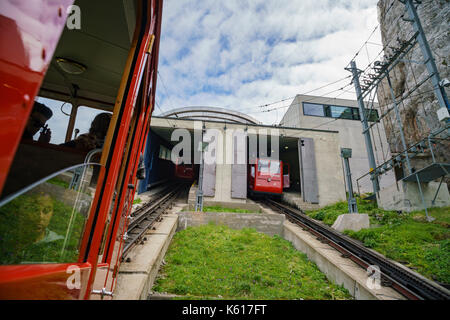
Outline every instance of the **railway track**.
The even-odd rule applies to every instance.
[[[173,184],[154,195],[150,201],[146,204],[132,213],[130,216],[130,221],[124,237],[124,248],[122,257],[124,258],[132,247],[137,243],[144,241],[143,237],[146,231],[152,227],[155,222],[159,220],[161,215],[167,210],[178,196],[185,193],[188,185],[184,184]]]
[[[380,254],[363,246],[362,244],[351,238],[340,233],[333,229],[314,220],[301,211],[272,200],[264,200],[263,203],[274,210],[286,215],[288,219],[316,236],[321,241],[328,244],[336,249],[345,257],[350,259],[366,270],[371,265],[375,265],[379,267],[381,272],[381,285],[391,287],[409,299],[414,300],[450,300],[450,291],[443,287],[427,279],[421,277],[405,267],[400,266],[387,259]]]

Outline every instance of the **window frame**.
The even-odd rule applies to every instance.
[[[348,120],[361,121],[361,116],[359,110],[360,109],[356,107],[337,105],[332,105],[306,102],[302,102],[303,114],[305,116],[317,117],[324,118],[330,118],[335,119]],[[350,109],[352,113],[350,113],[352,118],[334,117],[332,116],[331,107],[339,108],[343,108]],[[323,115],[315,115],[309,114],[305,112],[305,104],[319,106],[321,106]],[[365,110],[372,110],[371,112],[375,114],[376,119],[372,119],[368,118],[368,122],[375,122],[379,121],[379,115],[377,109],[371,109],[365,108]]]

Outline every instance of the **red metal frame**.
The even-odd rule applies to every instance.
[[[0,95],[2,99],[2,106],[0,110],[0,195],[19,144],[21,136],[34,104],[34,98],[37,94],[49,65],[66,22],[67,14],[65,8],[72,4],[74,0],[62,0],[58,1],[36,0],[31,6],[29,0],[19,0],[15,1],[2,1],[0,8]],[[46,20],[41,17],[48,17]]]
[[[114,140],[110,148],[105,167],[101,168],[98,180],[98,186],[83,238],[78,262],[70,264],[46,264],[11,266],[0,266],[0,298],[17,299],[90,299],[94,282],[97,283],[97,268],[118,266],[121,248],[115,261],[112,260],[112,251],[106,258],[106,263],[99,263],[98,254],[106,221],[121,168],[125,167],[122,190],[126,191],[130,182],[136,186],[136,173],[140,155],[144,149],[149,130],[151,114],[154,108],[163,0],[149,0],[141,3],[143,9],[141,17],[146,20],[144,24],[138,21],[140,25],[131,68],[123,74],[127,77],[123,101],[114,134]],[[2,4],[0,20],[0,35],[2,46],[0,60],[0,76],[2,80],[0,91],[5,108],[0,108],[0,192],[4,184],[32,106],[65,24],[67,6],[72,4],[73,0],[61,0],[62,6],[55,6],[52,1],[40,0],[41,6],[30,6],[37,9],[25,16],[19,9],[29,13],[29,8],[23,8],[30,3],[24,0],[14,2],[15,7],[5,12]],[[115,200],[113,215],[118,223],[111,227],[109,237],[115,240],[120,220],[126,225],[136,187],[130,192],[122,192],[121,197]],[[141,110],[136,119],[134,130],[135,138],[130,149],[129,163],[124,163],[123,154],[130,128],[133,112]],[[27,36],[36,38],[35,47],[18,47],[20,41],[13,42],[13,49],[5,53],[3,44],[13,36],[21,39]],[[81,288],[74,290],[69,290],[66,284],[71,275],[67,270],[68,267],[77,267],[80,272]],[[134,107],[142,85],[145,93],[141,109]],[[28,65],[23,62],[27,55],[31,57],[42,55],[42,61],[38,68],[34,65],[36,59],[31,59]],[[49,17],[49,23],[41,23],[40,28],[33,30],[33,22],[43,16]],[[18,22],[24,17],[28,19],[28,23]],[[109,270],[104,280],[106,286]],[[114,286],[115,279],[112,280],[111,291]],[[29,291],[26,287],[37,289]],[[150,52],[150,44],[154,44]],[[41,39],[51,39],[46,42]],[[17,30],[13,33],[15,25]]]

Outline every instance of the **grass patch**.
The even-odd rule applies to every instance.
[[[430,279],[448,284],[450,283],[450,270],[449,266],[450,260],[450,207],[438,208],[431,208],[427,213],[437,219],[431,223],[426,221],[424,210],[407,213],[399,213],[395,211],[386,211],[377,207],[375,202],[358,199],[358,211],[369,215],[373,227],[369,229],[364,229],[357,232],[347,231],[343,233],[361,241],[364,245],[377,251],[389,258],[402,263]],[[333,224],[338,215],[348,213],[347,202],[340,202],[322,209],[307,212],[308,215],[329,225]]]
[[[139,198],[137,198],[133,200],[133,205],[138,204],[139,204],[143,201]]]
[[[291,243],[277,236],[272,237],[259,233],[252,229],[234,230],[227,227],[210,223],[200,227],[191,227],[179,232],[175,235],[165,258],[167,263],[162,269],[153,289],[158,292],[164,292],[192,297],[206,299],[211,298],[216,299],[219,295],[225,299],[346,299],[352,298],[346,290],[329,282],[319,270],[315,264],[307,260],[306,255],[299,252],[293,247]]]
[[[55,177],[51,179],[46,181],[48,183],[55,185],[60,186],[66,189],[68,189],[70,184],[68,182],[58,178],[59,177]]]

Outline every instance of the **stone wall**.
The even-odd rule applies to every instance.
[[[424,0],[418,7],[417,11],[433,54],[441,78],[450,78],[450,31],[449,27],[450,17],[450,0]],[[436,112],[440,106],[434,94],[430,79],[416,91],[399,106],[407,145],[416,142],[442,126],[438,119]],[[401,41],[408,40],[413,34],[412,24],[399,18],[405,11],[405,5],[399,1],[381,0],[378,3],[378,15],[383,45],[388,47],[385,51],[385,55],[392,55],[392,50],[389,46],[398,47],[397,39]],[[397,101],[422,80],[429,76],[425,65],[414,62],[400,62],[390,75]],[[389,145],[393,154],[403,150],[399,129],[395,122],[395,113],[391,112],[384,120],[385,129]],[[386,79],[378,89],[378,100],[383,111],[392,106],[391,94]],[[419,44],[416,44],[412,51],[406,56],[406,60],[415,61],[424,61]],[[440,144],[438,148],[438,160],[448,162],[450,158],[450,146]],[[412,166],[418,169],[424,166],[430,159],[429,154],[412,159]],[[389,11],[390,3],[394,3]],[[405,13],[405,18],[410,17]],[[449,96],[450,91],[446,89]]]

